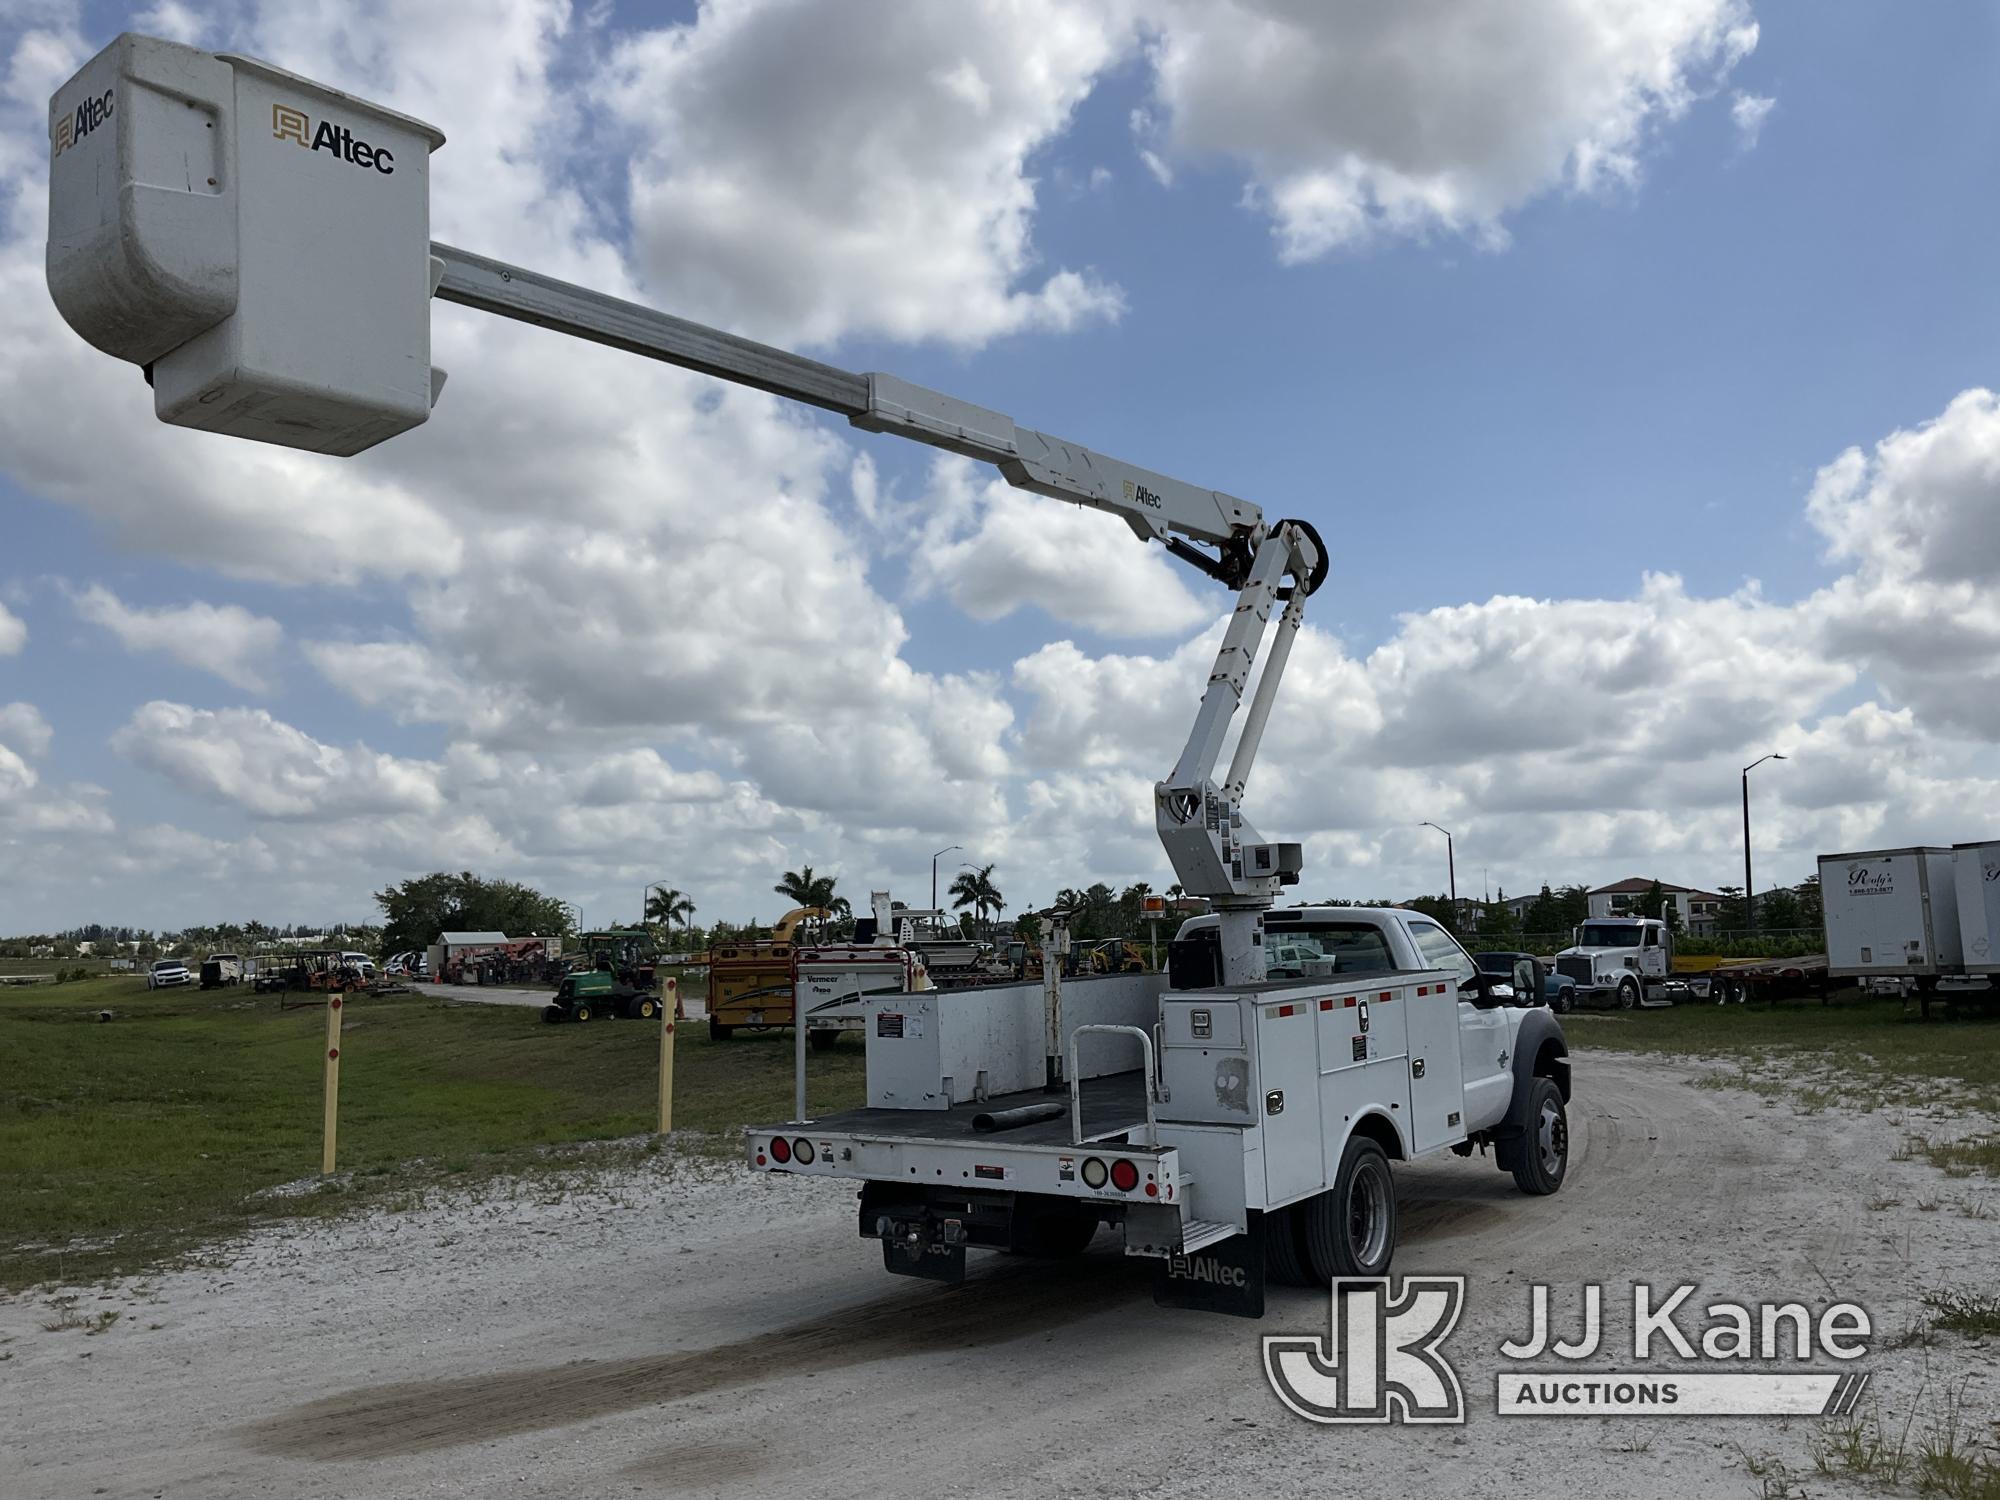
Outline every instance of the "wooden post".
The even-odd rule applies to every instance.
[[[322,1175],[331,1175],[335,1170],[340,1044],[344,998],[335,992],[328,997],[325,1059]]]
[[[663,981],[659,1077],[658,1130],[663,1136],[671,1131],[674,1060],[676,1025],[680,1010],[677,978],[667,976]]]

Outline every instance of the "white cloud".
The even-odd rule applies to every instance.
[[[437,765],[381,754],[361,745],[342,747],[325,744],[260,709],[203,710],[156,699],[140,707],[111,740],[116,750],[191,792],[266,819],[300,819],[438,812],[444,804]]]
[[[72,595],[72,603],[79,617],[108,631],[129,651],[162,653],[187,666],[207,671],[240,688],[259,692],[268,686],[265,675],[269,660],[283,642],[283,630],[277,621],[232,604],[219,606],[199,601],[184,605],[151,608],[130,606],[99,584]]]
[[[22,650],[28,639],[28,632],[25,622],[11,612],[4,604],[0,604],[0,656],[16,655]]]
[[[1758,143],[1765,123],[1776,103],[1775,98],[1738,91],[1734,96],[1731,107],[1731,119],[1739,134],[1739,144],[1744,151],[1753,150]]]
[[[17,701],[0,705],[0,745],[5,745],[30,758],[39,758],[46,754],[53,737],[50,725],[35,705]]]
[[[970,346],[1019,330],[1062,330],[1120,314],[1123,296],[1088,270],[1039,268],[1029,235],[1037,198],[1028,158],[1061,133],[1097,78],[1132,42],[1115,7],[1044,0],[903,7],[886,32],[842,6],[775,0],[712,0],[689,22],[626,39],[614,52],[615,111],[639,139],[629,176],[636,250],[652,294],[691,316],[763,337],[823,342],[851,332]]]
[[[1184,580],[1189,576],[1159,548],[1138,546],[1127,529],[1080,507],[1059,507],[1044,498],[1014,488],[967,460],[946,456],[933,463],[911,559],[911,585],[917,598],[940,593],[975,620],[997,620],[1024,605],[1037,605],[1058,620],[1123,638],[1179,634],[1210,618],[1223,603],[1218,592],[1197,598]]]
[[[1158,105],[1175,152],[1186,157],[1223,156],[1245,160],[1253,173],[1252,201],[1271,218],[1282,259],[1302,262],[1377,234],[1455,233],[1489,244],[1504,243],[1506,213],[1558,186],[1585,192],[1636,179],[1649,131],[1676,118],[1755,46],[1757,29],[1745,0],[1528,0],[1481,11],[1476,24],[1457,0],[1412,0],[1384,6],[1302,6],[1282,0],[1180,0],[1152,16]]]

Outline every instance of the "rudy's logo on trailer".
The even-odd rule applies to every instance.
[[[67,112],[54,122],[52,136],[52,157],[59,156],[110,120],[115,109],[114,91],[108,88],[101,95],[87,99],[72,112]]]
[[[391,176],[395,170],[393,152],[358,139],[346,128],[322,119],[315,128],[305,112],[283,104],[274,104],[272,108],[272,129],[274,138],[292,141],[309,150],[332,152],[338,159]]]

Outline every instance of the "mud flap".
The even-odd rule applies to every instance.
[[[965,1274],[965,1246],[959,1245],[925,1244],[898,1238],[883,1238],[882,1245],[885,1269],[891,1273],[952,1283],[962,1282]]]
[[[1266,1285],[1263,1216],[1253,1211],[1249,1216],[1249,1229],[1191,1255],[1173,1255],[1157,1263],[1153,1297],[1157,1305],[1220,1313],[1247,1318],[1261,1318],[1264,1314]]]

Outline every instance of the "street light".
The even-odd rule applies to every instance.
[[[943,853],[956,851],[964,853],[963,846],[948,846],[933,854],[931,858],[931,909],[934,913],[937,909],[937,883],[938,861]]]
[[[1769,760],[1785,760],[1787,756],[1774,752],[1761,757],[1743,769],[1741,779],[1744,846],[1746,920],[1749,934],[1754,937],[1756,930],[1756,922],[1752,873],[1748,778],[1749,772]]]
[[[1420,826],[1426,826],[1444,834],[1447,840],[1449,894],[1454,928],[1457,920],[1455,880],[1455,858],[1452,835],[1449,831],[1426,819]]]

